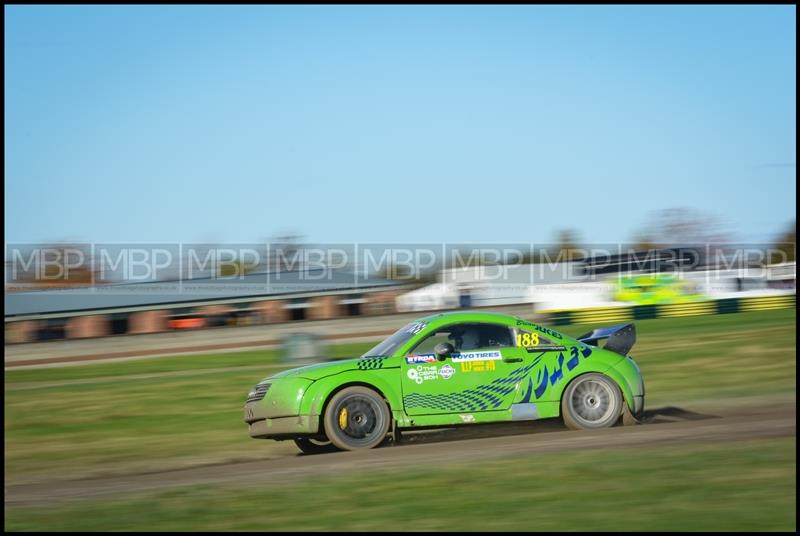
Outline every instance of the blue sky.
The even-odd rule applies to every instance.
[[[765,240],[776,236],[796,215],[796,8],[792,6],[658,6],[654,7],[436,6],[238,6],[5,6],[5,239],[7,243],[50,241],[264,241],[291,230],[314,242],[530,242],[554,240],[556,229],[576,228],[585,242],[629,241],[656,209],[694,207],[726,221],[737,240]]]

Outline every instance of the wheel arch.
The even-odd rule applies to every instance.
[[[368,372],[355,370],[347,371],[329,376],[316,381],[309,386],[304,394],[301,404],[301,414],[314,415],[324,415],[324,409],[329,399],[342,389],[354,385],[358,385],[372,389],[381,395],[389,407],[391,412],[402,408],[402,400],[399,389],[398,368],[388,368]]]
[[[604,371],[596,370],[587,370],[573,377],[564,386],[559,396],[558,403],[558,414],[563,420],[562,407],[564,398],[570,386],[582,377],[591,374],[599,374],[608,378],[614,382],[620,390],[623,399],[623,403],[633,412],[633,405],[632,391],[622,375],[612,367]]]
[[[331,399],[339,392],[349,387],[358,386],[367,388],[377,393],[386,403],[390,413],[393,419],[396,402],[392,400],[391,392],[387,385],[381,385],[382,382],[369,381],[369,379],[349,377],[343,377],[334,382],[326,382],[317,386],[316,392],[309,399],[309,414],[316,417],[318,425],[318,429],[320,433],[324,433],[324,422],[325,412]]]
[[[631,412],[635,412],[634,403],[634,392],[625,375],[613,366],[602,372],[602,374],[612,379],[616,383],[622,394],[624,404],[626,405]]]

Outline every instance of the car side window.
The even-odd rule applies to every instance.
[[[449,331],[437,331],[427,337],[416,346],[412,351],[413,353],[418,355],[425,354],[434,353],[435,346],[440,343],[445,342],[453,343],[452,339],[449,338]]]
[[[411,352],[418,354],[433,353],[435,346],[442,342],[447,342],[453,345],[457,352],[488,348],[516,347],[511,329],[503,325],[464,323],[440,328],[420,342]]]
[[[552,341],[546,337],[535,331],[530,331],[517,329],[516,338],[516,346],[525,348],[531,350],[553,348],[560,348],[561,345]]]

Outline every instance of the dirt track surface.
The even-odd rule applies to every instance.
[[[616,447],[625,448],[709,442],[726,442],[762,438],[796,436],[796,404],[785,402],[767,406],[724,409],[716,412],[698,413],[679,408],[669,407],[648,411],[642,424],[594,431],[567,431],[558,420],[488,425],[437,431],[406,433],[401,444],[367,451],[334,453],[314,455],[291,455],[275,459],[210,465],[154,473],[123,475],[89,479],[5,486],[5,506],[42,505],[65,500],[160,490],[175,486],[209,483],[275,485],[280,486],[314,476],[331,475],[347,475],[360,472],[374,472],[388,469],[463,461],[475,456],[487,458],[555,451]]]

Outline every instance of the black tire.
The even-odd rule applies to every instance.
[[[561,406],[561,411],[564,422],[567,427],[574,430],[597,429],[610,427],[616,424],[620,417],[622,410],[623,401],[620,389],[615,382],[606,376],[598,373],[589,373],[575,378],[567,387],[562,397]]]
[[[382,443],[386,437],[391,421],[391,414],[387,405],[382,396],[369,388],[358,386],[352,386],[344,389],[335,394],[329,402],[325,411],[324,422],[325,434],[335,446],[343,450],[354,450],[374,448]]]
[[[316,454],[334,452],[338,450],[329,440],[320,440],[312,438],[298,438],[293,441],[301,451],[306,454]]]

